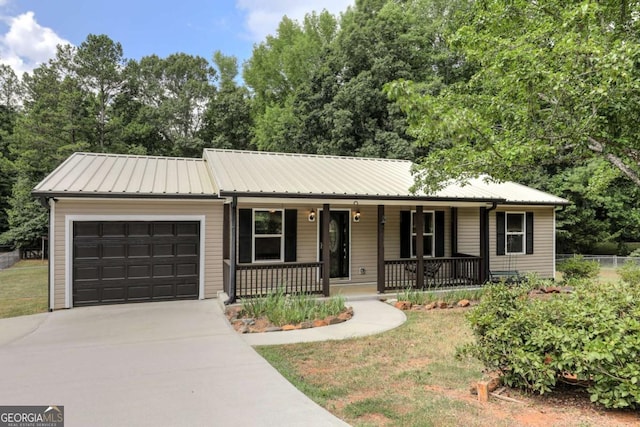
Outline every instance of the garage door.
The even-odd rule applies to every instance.
[[[198,298],[199,282],[199,270],[200,226],[199,222],[170,222],[162,221],[146,222],[140,221],[130,222],[103,221],[99,222],[73,222],[73,305],[76,306]]]

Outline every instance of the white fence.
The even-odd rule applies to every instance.
[[[627,260],[631,260],[635,262],[640,265],[640,257],[628,257],[612,255],[581,255],[583,259],[588,260],[597,261],[602,268],[617,268],[622,266]],[[578,254],[556,254],[556,260],[558,263],[566,259],[571,258],[578,256]]]
[[[17,262],[20,258],[20,249],[13,250],[15,251],[0,254],[0,270],[10,267]]]

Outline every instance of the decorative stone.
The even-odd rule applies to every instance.
[[[282,331],[282,328],[277,326],[270,326],[265,329],[265,332],[273,332]]]
[[[449,307],[449,306],[446,302],[442,301],[439,301],[437,304],[438,308],[443,309],[445,309]]]
[[[308,322],[302,322],[300,325],[300,329],[308,329],[313,327],[314,326],[312,322],[306,321]]]
[[[402,310],[408,310],[410,309],[412,305],[411,302],[407,301],[399,301],[394,304],[395,308]]]
[[[242,322],[246,325],[251,325],[255,324],[255,319],[251,318],[246,318],[248,319],[242,319]]]
[[[325,320],[321,319],[317,319],[313,321],[313,327],[323,327],[328,325],[328,324]]]
[[[338,324],[344,322],[344,321],[335,316],[330,316],[326,318],[325,319],[325,323],[326,321],[328,325],[333,325]]]
[[[561,292],[561,288],[556,286],[548,286],[550,287],[542,288],[542,290],[543,292],[548,293],[559,293]]]
[[[238,330],[239,333],[244,334],[248,333],[249,331],[249,327],[245,325],[242,325]]]
[[[465,299],[461,300],[457,303],[458,308],[459,307],[467,307],[471,304],[469,300]]]
[[[289,331],[294,330],[297,328],[293,325],[289,324],[282,326],[281,330],[284,331]]]
[[[432,302],[426,305],[425,306],[425,310],[431,310],[437,308],[438,305],[437,302]],[[474,386],[475,388],[475,385]]]
[[[346,321],[351,319],[352,315],[350,313],[346,312],[343,312],[338,315],[338,319],[343,320],[341,321]]]
[[[347,313],[352,316],[353,316],[354,313],[353,308],[354,307],[347,307],[346,312]]]

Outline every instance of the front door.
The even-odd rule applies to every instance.
[[[350,219],[348,211],[330,211],[329,234],[330,264],[330,278],[348,278],[350,266],[349,263],[349,251],[350,247],[349,238],[349,231]],[[319,223],[320,227],[320,261],[322,261],[322,251],[323,243],[322,229],[324,218],[321,210]]]

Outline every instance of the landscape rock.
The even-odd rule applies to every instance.
[[[338,324],[344,322],[344,320],[342,320],[339,318],[335,316],[330,316],[324,319],[326,321],[328,325],[333,325]]]
[[[281,330],[286,331],[294,330],[297,328],[293,325],[289,324],[282,326]]]
[[[561,293],[561,288],[556,286],[550,286],[548,287],[542,288],[542,291],[545,293]]]
[[[313,328],[313,326],[314,326],[312,322],[302,322],[300,325],[300,329],[306,329]]]
[[[437,302],[431,302],[425,306],[425,310],[431,310],[437,308],[438,305]]]
[[[394,304],[395,308],[402,310],[408,310],[412,307],[412,303],[408,301],[399,301]]]
[[[458,301],[457,306],[460,307],[467,307],[471,304],[469,300],[465,299]]]
[[[351,319],[352,315],[351,314],[347,312],[343,312],[338,315],[338,319],[343,320],[341,321],[346,321]]]
[[[313,326],[316,327],[321,327],[328,326],[328,323],[323,319],[317,319],[313,321]]]
[[[448,303],[447,303],[443,301],[439,301],[437,304],[438,308],[443,309],[445,309],[449,307]]]

